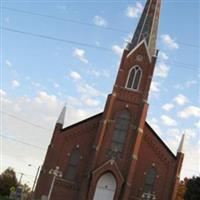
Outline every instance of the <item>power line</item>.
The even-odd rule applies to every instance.
[[[191,64],[183,63],[175,61],[171,60],[173,61],[169,61],[170,64],[177,67],[184,69],[195,71],[199,70],[198,69],[198,66],[193,65]],[[160,59],[158,59],[158,61],[163,61]],[[185,66],[180,66],[180,65],[184,65]],[[188,66],[192,66],[193,67],[188,67]]]
[[[194,67],[198,67],[198,66],[187,63],[185,63],[177,61],[171,61],[174,63],[181,65],[190,66]]]
[[[7,28],[1,27],[1,29],[6,31],[18,33],[26,35],[28,35],[41,38],[46,39],[62,42],[70,44],[73,44],[87,47],[97,49],[106,51],[110,51],[110,49],[103,47],[98,47],[94,45],[80,42],[73,41],[71,40],[67,40],[63,39],[50,36],[34,33],[18,30],[17,29]]]
[[[46,150],[48,148],[43,147],[33,144],[25,142],[15,138],[7,136],[1,134],[0,137],[5,138],[5,139],[13,141],[21,144],[26,145],[30,147],[31,147],[42,150]]]
[[[37,13],[29,11],[18,9],[6,7],[0,7],[3,9],[9,10],[11,11],[25,14],[35,16],[46,18],[52,19],[54,20],[66,22],[82,25],[96,28],[101,29],[112,31],[118,33],[124,33],[128,34],[131,33],[126,30],[119,29],[114,27],[103,26],[99,26],[91,23],[88,23],[72,19],[62,18],[54,16],[42,14],[41,13]],[[200,46],[198,45],[187,43],[179,41],[178,42],[179,44],[185,46],[187,46],[195,48],[200,48]]]
[[[112,52],[112,49],[104,47],[99,47],[91,44],[79,42],[68,40],[63,39],[50,36],[40,34],[36,33],[28,32],[15,29],[8,28],[2,27],[1,28],[1,29],[7,31],[21,34],[28,35],[35,37],[39,37],[39,38],[51,40],[56,41],[72,44],[74,44],[87,47],[91,48],[105,51],[110,52]],[[180,67],[183,68],[196,71],[198,67],[199,66],[196,66],[189,64],[184,63],[184,65],[196,67],[197,68],[182,67],[184,66]],[[182,64],[179,62],[173,61],[174,64]]]
[[[51,130],[41,126],[37,124],[33,123],[29,121],[18,117],[12,114],[8,113],[4,111],[1,111],[0,109],[0,112],[8,116],[23,122],[33,126],[37,128],[43,129],[43,130],[47,131],[51,131]]]
[[[128,33],[128,31],[123,30],[112,27],[99,26],[91,23],[88,23],[72,19],[62,18],[54,16],[41,14],[39,13],[32,12],[23,10],[10,8],[6,7],[1,7],[4,9],[9,10],[15,12],[31,15],[36,16],[47,18],[59,21],[67,22],[83,25],[96,28],[103,29],[116,32],[123,33]]]

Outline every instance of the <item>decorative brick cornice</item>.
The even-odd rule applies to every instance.
[[[97,123],[89,123],[81,125],[81,127],[76,127],[79,129],[75,130],[72,130],[68,133],[65,135],[66,139],[67,142],[71,142],[71,141],[76,139],[82,135],[89,134],[93,133],[93,130],[98,128],[99,122]]]
[[[162,150],[161,151],[159,147],[157,147],[157,146],[149,136],[145,135],[144,134],[144,139],[147,143],[152,149],[157,156],[162,163],[163,161],[163,164],[167,167],[169,166],[170,162],[166,156],[164,154]]]

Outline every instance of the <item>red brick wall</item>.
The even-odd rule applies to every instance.
[[[157,136],[155,134],[146,122],[144,132],[144,139],[143,139],[138,159],[136,174],[134,178],[132,189],[132,193],[131,195],[132,197],[139,196],[141,197],[143,191],[145,176],[148,170],[154,165],[157,171],[157,175],[154,187],[155,194],[157,199],[168,200],[170,199],[171,191],[171,186],[173,182],[174,178],[174,173],[176,162],[176,158]]]

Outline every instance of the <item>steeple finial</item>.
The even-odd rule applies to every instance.
[[[62,110],[56,123],[56,124],[60,124],[63,125],[64,123],[65,116],[66,110],[66,104],[65,104]]]
[[[152,56],[156,54],[156,43],[158,27],[159,19],[160,14],[161,0],[147,0],[146,4],[139,22],[136,29],[133,37],[131,43],[130,43],[127,45],[127,49],[130,51],[138,44],[144,39],[146,39],[146,42],[149,49],[150,55]]]
[[[177,153],[184,153],[183,147],[184,147],[185,133],[182,135],[182,137],[178,148]]]

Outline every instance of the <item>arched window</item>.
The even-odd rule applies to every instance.
[[[78,166],[80,159],[80,151],[77,149],[75,149],[71,154],[67,168],[67,170],[65,174],[65,179],[72,180],[72,181],[75,180],[76,175]]]
[[[130,118],[130,112],[129,114],[128,110],[125,110],[121,112],[119,116],[117,116],[115,123],[115,127],[113,135],[112,143],[111,146],[112,150],[121,152],[123,148],[125,141],[129,126]]]
[[[147,193],[151,193],[151,194],[153,193],[153,189],[156,177],[156,171],[155,167],[151,167],[147,173],[145,179],[144,188],[144,192]]]
[[[126,86],[126,87],[134,90],[138,90],[139,88],[141,78],[142,74],[142,71],[140,67],[139,66],[135,66],[131,68],[129,72],[128,79]]]

